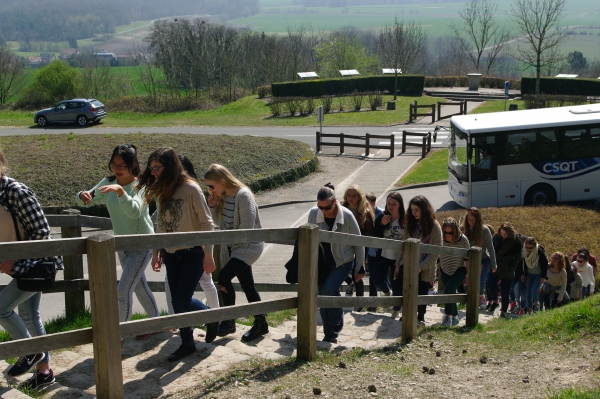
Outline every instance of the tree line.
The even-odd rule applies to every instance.
[[[23,0],[18,2],[0,1],[0,37],[7,41],[62,41],[82,39],[104,34],[114,33],[115,27],[137,21],[152,20],[169,16],[200,14],[220,15],[225,19],[230,19],[257,14],[260,10],[259,0],[179,0],[175,2],[167,2],[160,0],[96,0],[92,3],[78,0]]]
[[[581,53],[572,53],[570,57],[559,53],[557,45],[567,40],[566,30],[556,28],[563,14],[564,0],[516,0],[511,11],[516,20],[523,19],[522,26],[510,35],[498,26],[495,17],[497,7],[490,0],[472,0],[465,5],[459,19],[452,24],[453,36],[428,38],[420,24],[398,20],[378,30],[363,30],[347,27],[327,32],[316,31],[308,24],[288,28],[285,34],[266,34],[196,19],[159,20],[154,23],[141,47],[134,49],[133,61],[138,67],[150,103],[157,108],[162,103],[190,104],[208,95],[222,103],[234,101],[239,97],[270,83],[300,79],[296,73],[314,71],[322,78],[339,77],[339,69],[357,69],[363,75],[381,74],[381,68],[391,68],[397,73],[424,74],[430,76],[458,76],[473,72],[506,78],[519,78],[523,67],[532,68],[538,77],[576,69],[580,73],[599,73],[599,62],[588,63]],[[0,103],[11,97],[10,93],[21,93],[17,79],[9,78],[11,73],[18,75],[22,66],[4,44],[0,52],[0,84],[9,88],[0,88]],[[89,54],[80,56],[76,65],[86,70],[89,77],[100,81],[110,75],[92,64],[93,57]],[[42,87],[22,92],[34,98]],[[116,95],[120,90],[112,90],[107,93],[97,92],[93,96]],[[509,49],[509,40],[516,40],[516,45]],[[113,87],[99,83],[98,87]]]

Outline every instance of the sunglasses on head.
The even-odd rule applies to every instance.
[[[214,185],[208,185],[207,183],[207,187],[212,190],[214,189]]]
[[[328,206],[323,207],[317,204],[318,209],[326,211],[328,211],[332,209],[335,203],[335,200],[333,203]]]
[[[443,231],[444,235],[452,235],[454,234],[453,231]]]
[[[479,213],[478,210],[479,209],[471,208],[468,211],[469,213],[473,215],[477,215]]]
[[[586,261],[583,259],[577,259],[577,262],[579,263],[583,263]]]

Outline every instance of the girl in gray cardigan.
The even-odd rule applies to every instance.
[[[228,169],[218,164],[212,164],[204,174],[204,181],[208,188],[210,193],[207,201],[211,211],[213,219],[221,230],[240,229],[261,229],[261,225],[258,208],[253,195],[249,188],[232,175]],[[251,242],[222,245],[220,252],[221,265],[224,265],[218,275],[218,284],[221,291],[224,306],[234,306],[236,297],[232,282],[233,277],[237,277],[249,303],[261,301],[261,297],[255,286],[251,265],[257,261],[261,255],[264,248],[264,242]],[[254,323],[251,329],[242,336],[242,342],[249,342],[269,332],[265,314],[254,315]],[[236,332],[235,320],[227,320],[220,323],[218,335],[223,336]]]

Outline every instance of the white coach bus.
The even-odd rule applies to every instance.
[[[600,104],[456,116],[451,117],[448,168],[450,193],[455,202],[466,208],[477,207],[511,206],[525,204],[537,205],[600,198]]]

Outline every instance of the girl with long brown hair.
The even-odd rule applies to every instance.
[[[190,177],[183,167],[175,151],[169,147],[164,147],[155,151],[149,156],[146,168],[139,178],[138,189],[144,192],[146,204],[155,199],[157,208],[157,233],[189,232],[198,231],[213,231],[213,222],[204,195],[197,181]],[[158,250],[153,250],[151,265],[155,271],[159,271],[163,262],[166,267],[173,308],[176,314],[207,309],[208,307],[192,297],[203,273],[211,273],[216,269],[212,253],[213,245],[200,246],[169,247],[164,249],[162,262]],[[196,351],[192,327],[185,327],[179,329],[182,342],[180,347],[168,357],[168,361],[176,361]],[[207,324],[206,342],[210,343],[217,337],[218,322]]]
[[[497,268],[496,261],[495,252],[493,247],[492,230],[484,223],[479,208],[472,207],[468,209],[463,222],[462,231],[468,240],[471,246],[476,246],[482,248],[482,262],[480,282],[480,307],[486,307],[486,297],[484,293],[486,290],[486,283],[489,273],[495,272]]]

